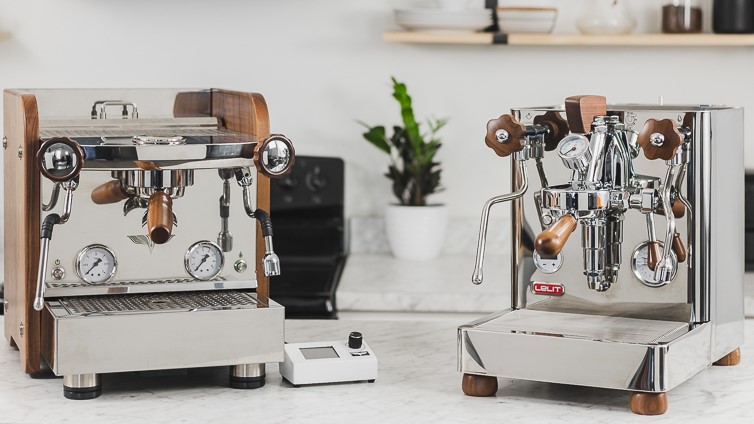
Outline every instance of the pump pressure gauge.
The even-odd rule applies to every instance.
[[[649,250],[648,248],[649,242],[645,241],[636,247],[632,255],[631,265],[634,276],[643,284],[649,287],[656,288],[669,284],[666,282],[659,282],[655,277],[655,272],[648,266]],[[670,254],[673,260],[677,263],[677,259],[675,253],[671,250]],[[670,280],[675,278],[677,271],[677,265],[673,271]],[[664,243],[658,241],[661,250],[664,246]]]
[[[567,168],[581,173],[585,173],[588,167],[592,157],[590,149],[589,140],[584,136],[580,134],[572,134],[562,139],[558,146],[558,153],[564,164]]]
[[[200,280],[210,280],[218,275],[222,269],[224,264],[224,256],[218,245],[209,241],[201,241],[192,245],[185,254],[184,263],[186,271],[193,277]]]
[[[109,281],[115,273],[117,266],[117,262],[114,253],[108,247],[98,244],[94,244],[86,247],[78,254],[76,261],[76,271],[80,279],[87,283],[103,283]]]

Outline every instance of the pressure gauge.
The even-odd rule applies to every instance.
[[[556,272],[562,267],[563,261],[562,253],[559,253],[556,258],[552,259],[546,259],[541,257],[535,250],[533,253],[533,259],[534,263],[538,270],[546,274],[551,274]]]
[[[656,279],[654,270],[650,269],[648,265],[648,249],[649,241],[645,241],[637,246],[634,250],[631,263],[633,274],[641,283],[649,287],[657,288],[668,284],[668,282],[660,282]],[[669,281],[673,280],[675,278],[677,271],[677,266],[673,267],[673,271]],[[677,263],[677,259],[675,254],[672,250],[670,253],[675,263]],[[664,248],[663,243],[658,241],[661,250]]]
[[[564,164],[567,168],[583,174],[587,170],[592,157],[591,153],[589,140],[584,136],[580,134],[572,134],[562,139],[558,146],[558,153]]]
[[[115,273],[117,266],[117,261],[113,252],[108,247],[98,244],[94,244],[86,247],[79,252],[76,261],[76,271],[80,279],[87,283],[103,283],[109,281]]]
[[[192,245],[185,254],[184,263],[186,271],[193,277],[200,280],[210,280],[217,276],[222,270],[224,263],[224,256],[219,246],[213,242],[207,241],[201,241]]]

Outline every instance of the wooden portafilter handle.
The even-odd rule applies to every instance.
[[[100,185],[91,191],[91,200],[96,204],[108,204],[117,203],[128,198],[129,194],[123,189],[120,180],[113,180]]]
[[[564,247],[570,235],[576,228],[578,222],[573,215],[567,214],[551,225],[536,237],[534,245],[536,251],[540,257],[548,259],[555,259]]]
[[[525,131],[525,126],[519,122],[510,114],[506,114],[501,116],[497,119],[490,120],[487,124],[487,132],[485,138],[485,144],[493,150],[499,157],[506,157],[516,152],[521,151],[524,147],[523,139]]]
[[[683,143],[684,137],[677,128],[675,122],[670,119],[666,119],[658,121],[654,119],[648,119],[638,137],[638,142],[641,146],[646,157],[651,160],[658,159],[668,160],[672,159],[675,154],[678,147]]]
[[[161,191],[157,191],[150,196],[147,213],[147,227],[149,236],[152,241],[157,244],[165,244],[171,237],[173,224],[172,201],[169,195]]]

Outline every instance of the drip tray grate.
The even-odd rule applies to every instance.
[[[120,313],[149,312],[180,311],[203,309],[229,309],[255,307],[260,303],[250,293],[242,292],[194,292],[190,293],[161,293],[149,294],[100,296],[80,298],[61,298],[60,302],[71,315],[109,314]]]

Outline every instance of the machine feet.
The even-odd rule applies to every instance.
[[[666,393],[655,393],[633,392],[631,394],[629,403],[631,412],[642,415],[662,415],[667,411],[668,403]]]
[[[84,400],[93,399],[99,397],[101,393],[101,389],[100,374],[79,374],[65,375],[64,377],[63,394],[65,398],[75,400]]]
[[[230,367],[230,387],[238,389],[254,389],[263,387],[265,384],[265,364],[243,364]]]
[[[713,365],[722,366],[734,366],[739,364],[741,360],[741,355],[740,348],[738,348],[716,361]]]
[[[462,390],[467,396],[486,397],[495,395],[498,389],[498,382],[496,377],[471,374],[464,373],[462,381]]]

